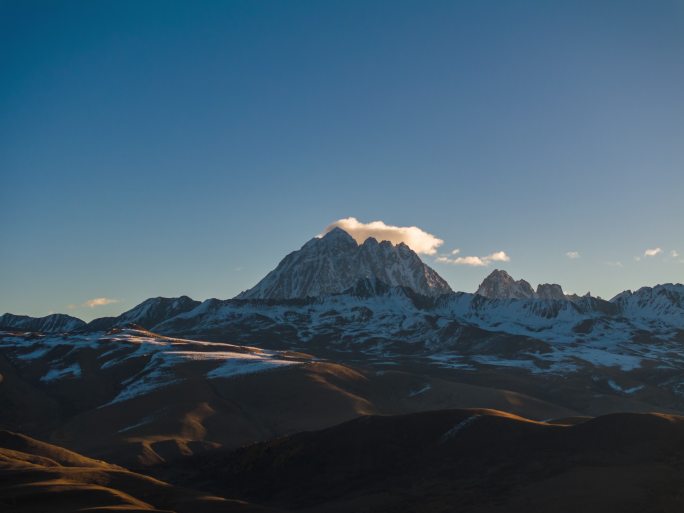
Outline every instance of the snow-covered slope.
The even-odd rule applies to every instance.
[[[113,391],[106,405],[122,402],[183,381],[190,376],[203,376],[209,379],[228,378],[256,372],[260,372],[303,363],[301,359],[281,353],[243,346],[165,337],[145,330],[128,328],[115,328],[107,332],[99,332],[56,335],[16,335],[0,331],[0,348],[23,367],[32,363],[34,371],[43,374],[37,379],[45,383],[83,378],[82,364],[84,351],[97,356],[86,360],[91,372],[108,373],[118,376],[126,376]]]
[[[348,233],[336,227],[324,236],[310,240],[299,250],[289,254],[264,278],[254,287],[237,295],[238,299],[285,299],[315,297],[342,292],[354,286],[359,279],[370,278],[379,280],[391,286],[406,286],[423,295],[434,296],[450,292],[450,287],[435,271],[422,262],[416,253],[403,243],[395,245],[387,241],[379,242],[373,238],[369,238],[360,246]]]
[[[26,316],[7,313],[0,317],[0,329],[7,329],[48,333],[56,333],[73,331],[86,325],[86,323],[80,319],[64,314],[53,314],[43,317],[37,318]]]
[[[677,326],[684,327],[684,286],[680,284],[673,284],[669,283],[652,287],[643,287],[634,292],[628,290],[621,293],[611,299],[611,303],[615,304],[623,316],[630,319],[633,323],[638,324],[647,329],[656,329],[669,326]]]
[[[670,349],[678,347],[684,334],[684,311],[681,300],[684,295],[684,285],[655,287],[669,292],[653,292],[662,302],[656,311],[668,311],[668,317],[653,315],[650,303],[640,307],[630,304],[631,312],[624,310],[621,304],[587,296],[573,300],[519,299],[490,299],[476,294],[456,293],[433,298],[420,295],[405,287],[391,287],[373,280],[362,280],[344,293],[314,298],[291,300],[209,300],[192,310],[155,326],[156,331],[175,335],[220,339],[275,348],[294,348],[307,351],[326,350],[363,352],[371,358],[385,358],[403,355],[435,355],[448,353],[459,358],[485,358],[491,365],[503,357],[508,362],[532,359],[529,368],[552,370],[577,368],[577,361],[585,360],[592,364],[619,362],[625,366],[638,366],[643,359],[657,361]]]

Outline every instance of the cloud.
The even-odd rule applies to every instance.
[[[120,300],[103,297],[94,298],[85,302],[80,306],[92,308],[120,302],[118,301]]]
[[[617,267],[621,268],[624,267],[621,261],[608,261],[607,260],[606,265],[613,267]]]
[[[650,249],[646,249],[643,256],[650,257],[656,256],[662,252],[662,249],[659,247],[658,247]]]
[[[677,258],[681,255],[680,254],[679,252],[675,250],[671,250],[670,252],[670,256],[673,258]]]
[[[454,265],[484,266],[488,266],[492,262],[505,262],[510,261],[510,257],[503,251],[497,251],[499,252],[494,252],[489,255],[480,257],[478,256],[470,256],[451,258],[447,256],[440,256],[435,260],[440,263],[446,263]]]
[[[576,251],[569,251],[564,254],[570,259],[577,259],[581,257],[580,253]]]
[[[324,233],[327,233],[337,226],[348,233],[360,244],[364,242],[368,237],[373,237],[380,241],[386,240],[396,244],[403,242],[418,254],[434,255],[444,241],[425,231],[415,226],[403,227],[388,225],[381,221],[375,221],[368,223],[364,223],[351,216],[347,218],[338,220],[326,227]]]

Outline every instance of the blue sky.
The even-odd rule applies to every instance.
[[[684,279],[684,253],[684,1],[472,2],[305,2],[34,2],[0,1],[0,184],[0,213],[3,235],[0,247],[0,312],[40,315],[59,310],[88,319],[118,313],[153,295],[227,298],[253,285],[288,253],[341,217],[418,227],[444,241],[436,254],[421,256],[458,290],[471,291],[496,266],[533,283],[559,282],[566,290],[609,297],[624,289]],[[435,261],[441,257],[484,256],[503,250],[510,259],[477,266]],[[92,307],[83,305],[95,298],[110,298],[118,302]],[[646,258],[644,251],[657,248],[662,252]]]

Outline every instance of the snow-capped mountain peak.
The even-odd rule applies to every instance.
[[[359,279],[370,278],[379,280],[390,286],[408,287],[423,295],[434,296],[451,292],[450,285],[425,263],[404,243],[395,245],[388,241],[379,242],[373,238],[368,238],[360,245],[344,230],[335,228],[323,236],[311,239],[299,250],[289,254],[264,278],[254,287],[238,295],[238,299],[286,299],[323,296],[343,292],[355,286]]]
[[[495,299],[527,299],[535,297],[535,293],[530,284],[524,280],[515,280],[504,270],[496,269],[485,278],[476,292],[476,294],[485,297]]]
[[[536,292],[536,297],[540,299],[549,300],[563,300],[567,299],[565,295],[561,286],[557,284],[538,284]]]

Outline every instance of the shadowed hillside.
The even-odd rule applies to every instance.
[[[323,431],[303,433],[237,450],[197,456],[165,472],[167,477],[221,494],[297,511],[345,512],[351,511],[416,512],[466,511],[471,512],[650,512],[676,512],[684,508],[684,417],[655,414],[616,414],[590,419],[573,419],[543,423],[492,410],[445,410],[390,417],[363,417]]]

